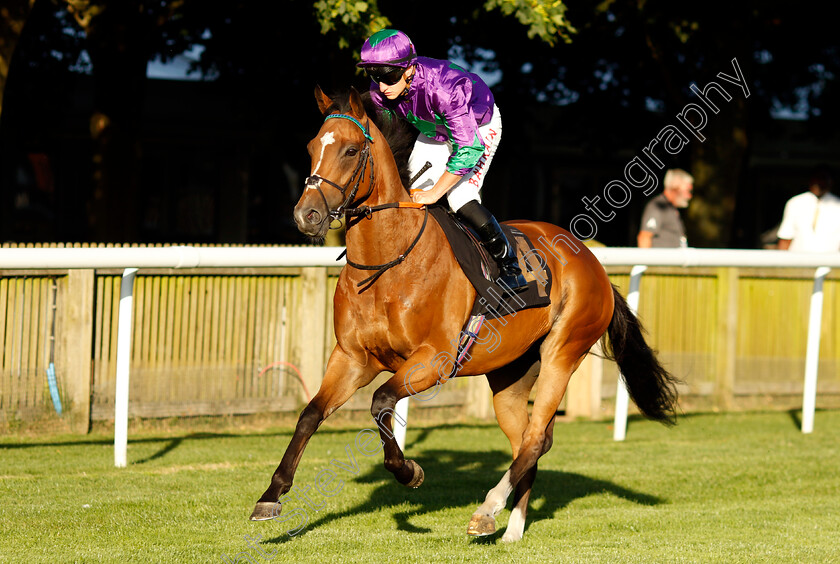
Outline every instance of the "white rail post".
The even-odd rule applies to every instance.
[[[623,441],[626,437],[627,420],[629,403],[629,394],[620,372],[617,383],[614,425],[614,435],[613,437],[615,441]],[[640,282],[642,274],[647,270],[647,266],[643,265],[636,265],[631,269],[630,278],[630,285],[627,299],[627,303],[634,316],[637,314],[639,299]]]
[[[127,432],[129,388],[129,375],[131,351],[133,293],[133,285],[137,268],[128,268],[123,271],[120,292],[120,298],[118,324],[118,341],[117,346],[115,406],[114,460],[116,468],[127,467]]]
[[[801,432],[805,434],[813,432],[815,409],[821,330],[821,324],[823,305],[823,281],[831,269],[827,267],[820,267],[815,271],[813,288],[810,305],[808,334],[806,355],[803,400],[802,423]]]

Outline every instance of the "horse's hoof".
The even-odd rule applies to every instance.
[[[416,488],[422,484],[424,480],[424,472],[422,468],[419,464],[412,460],[406,460],[404,464],[411,466],[413,472],[412,477],[409,482],[405,484],[407,487]]]
[[[471,536],[485,536],[493,534],[496,532],[496,527],[495,518],[491,516],[477,514],[473,514],[467,529],[467,534]]]
[[[255,521],[261,521],[270,520],[280,515],[282,508],[282,504],[278,502],[274,503],[270,502],[257,502],[255,508],[250,516],[250,520]]]

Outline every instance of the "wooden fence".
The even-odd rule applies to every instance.
[[[35,418],[43,413],[46,402],[50,402],[47,375],[53,340],[53,321],[55,314],[54,303],[57,280],[54,276],[21,276],[17,277],[0,277],[0,357],[0,413],[5,415],[13,411],[19,418]]]
[[[140,270],[135,283],[131,370],[130,415],[140,417],[231,414],[298,410],[306,399],[305,389],[314,394],[335,341],[332,329],[332,298],[339,269],[314,267],[260,269]],[[643,276],[639,314],[665,365],[683,380],[683,410],[796,407],[801,401],[809,300],[813,271],[802,269],[696,269],[652,268]],[[7,428],[15,422],[55,417],[47,383],[46,372],[53,342],[57,380],[63,404],[76,429],[86,430],[91,420],[112,420],[114,411],[116,337],[120,271],[0,271],[0,420]],[[836,274],[826,279],[820,362],[818,407],[832,405],[840,396],[840,287]],[[617,375],[614,365],[591,358],[570,384],[567,412],[570,416],[603,417],[611,414]],[[471,414],[490,416],[488,389],[482,377],[450,381],[431,406],[469,406]],[[346,409],[367,410],[374,384],[351,400]],[[626,295],[629,268],[608,268],[613,280]]]
[[[801,407],[810,298],[813,286],[813,269],[701,268],[684,269],[657,267],[648,269],[642,278],[638,315],[648,332],[649,341],[669,370],[683,380],[681,406],[686,410],[779,408],[790,409]],[[818,406],[840,406],[840,277],[834,270],[825,281],[819,369]],[[602,415],[612,414],[610,402],[615,396],[617,373],[614,363],[604,363],[601,387]],[[612,280],[626,296],[629,284],[629,268],[607,268]]]

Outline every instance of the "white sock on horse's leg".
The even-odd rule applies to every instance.
[[[508,498],[513,490],[513,486],[510,481],[510,470],[507,470],[500,482],[492,489],[488,493],[483,504],[477,509],[475,513],[490,516],[494,516],[500,512],[505,506]]]
[[[502,538],[503,542],[508,542],[517,541],[521,539],[524,533],[524,528],[526,520],[526,515],[527,501],[524,509],[521,503],[514,508],[511,513],[506,530]]]

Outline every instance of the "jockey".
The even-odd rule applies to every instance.
[[[527,283],[522,275],[514,250],[494,216],[481,203],[480,190],[500,140],[502,128],[500,114],[489,87],[477,76],[448,61],[417,56],[413,44],[404,32],[383,28],[365,41],[358,66],[363,68],[372,81],[370,91],[373,102],[384,111],[406,120],[420,131],[409,159],[409,168],[412,178],[428,161],[432,166],[417,178],[409,189],[414,203],[433,204],[445,195],[450,208],[479,235],[481,242],[500,267],[500,281],[513,290],[523,290]]]

